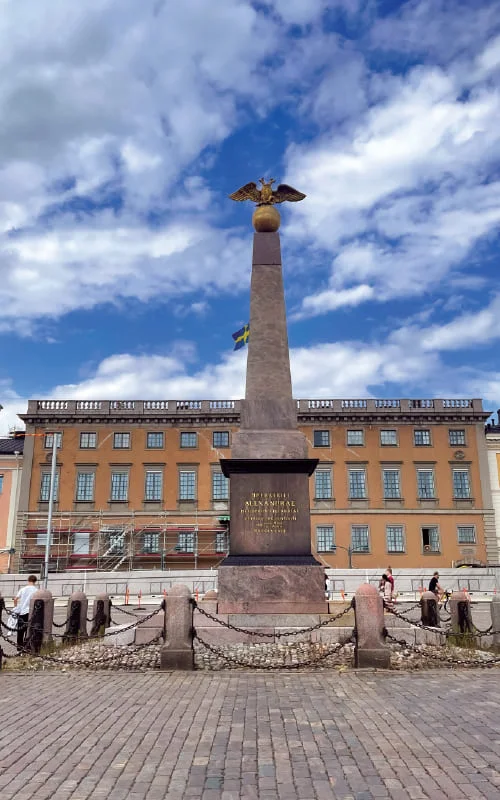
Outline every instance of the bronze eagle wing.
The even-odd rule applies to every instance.
[[[280,184],[277,189],[273,193],[273,203],[281,203],[286,201],[295,202],[302,200],[307,196],[290,186],[286,184]]]
[[[241,201],[250,200],[259,203],[261,198],[261,194],[255,182],[249,182],[239,189],[229,195],[229,198],[235,201]]]

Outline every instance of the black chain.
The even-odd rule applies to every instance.
[[[480,666],[484,667],[488,666],[492,666],[500,662],[500,656],[486,660],[479,659],[469,660],[454,658],[452,656],[441,654],[435,654],[427,651],[423,651],[418,648],[418,646],[410,644],[403,639],[398,639],[390,634],[387,634],[387,638],[393,642],[398,644],[404,648],[413,651],[419,655],[443,662],[444,661],[451,664],[457,664],[461,666]]]
[[[299,669],[307,666],[311,666],[323,660],[332,655],[336,654],[349,643],[352,642],[353,636],[349,637],[346,641],[339,642],[332,646],[325,652],[301,662],[293,664],[286,664],[258,665],[250,663],[234,656],[230,655],[221,648],[210,644],[200,637],[196,631],[194,631],[194,638],[205,648],[219,657],[228,662],[247,668],[268,670],[285,669]]]
[[[70,617],[67,617],[67,618],[64,622],[60,624],[53,621],[53,626],[57,628],[62,628],[67,625],[67,624],[70,620]]]
[[[136,618],[140,618],[139,616],[128,610],[123,607],[119,606],[113,605],[113,608],[126,615]]]
[[[293,636],[311,632],[317,630],[342,617],[351,611],[351,606],[347,607],[336,615],[330,617],[322,622],[310,627],[293,630],[292,632],[272,633],[254,631],[251,629],[238,627],[218,618],[202,608],[193,600],[195,608],[203,615],[222,626],[240,633],[249,634],[256,636],[273,639]]]

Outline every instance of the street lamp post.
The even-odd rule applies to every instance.
[[[47,525],[47,533],[45,550],[44,573],[44,588],[47,589],[48,583],[48,573],[51,539],[52,527],[53,507],[55,491],[55,479],[57,459],[57,433],[53,431],[52,463],[51,461],[51,474],[49,490],[49,499]]]
[[[334,551],[338,548],[343,550],[347,552],[348,556],[348,565],[349,569],[352,569],[352,548],[349,544],[348,548],[337,544],[334,545]]]

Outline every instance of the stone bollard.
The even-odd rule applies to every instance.
[[[431,627],[440,627],[440,617],[438,604],[436,595],[433,592],[427,591],[422,594],[420,601],[421,607],[421,620],[422,624]]]
[[[493,632],[493,636],[492,643],[494,648],[500,648],[500,596],[494,596],[491,602],[490,606],[491,620]]]
[[[52,634],[54,610],[54,601],[51,592],[45,589],[35,591],[30,599],[30,603],[28,625],[26,641],[26,648],[34,653],[39,653],[43,644],[51,644],[53,640]]]
[[[385,644],[384,638],[385,634],[383,601],[376,588],[369,584],[362,584],[356,592],[354,600],[356,640],[355,651],[355,666],[363,668],[367,667],[384,668],[390,668],[390,650]]]
[[[104,636],[105,629],[111,626],[111,602],[109,596],[103,593],[96,596],[93,604],[91,636]]]
[[[217,592],[213,590],[210,590],[204,594],[203,598],[199,601],[199,605],[206,611],[213,614],[217,614],[218,600],[218,596]]]
[[[82,592],[75,592],[68,598],[67,611],[67,620],[65,632],[63,638],[63,642],[71,642],[87,637],[87,624],[88,602],[86,595]]]
[[[451,593],[450,602],[451,628],[454,633],[466,634],[473,632],[472,620],[470,606],[470,601],[466,593],[461,591]]]
[[[186,585],[175,585],[169,593],[166,611],[166,643],[162,646],[160,654],[160,669],[165,670],[179,670],[190,671],[194,669],[193,628],[193,605],[191,597],[191,592]]]

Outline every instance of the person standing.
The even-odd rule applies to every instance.
[[[14,599],[14,605],[17,610],[18,621],[17,630],[17,646],[19,653],[24,648],[28,626],[30,603],[31,597],[37,590],[36,584],[37,580],[36,575],[29,575],[27,585],[20,589]]]
[[[390,583],[391,584],[392,594],[394,594],[395,583],[392,571],[392,569],[389,565],[386,570],[386,573],[387,579]]]

